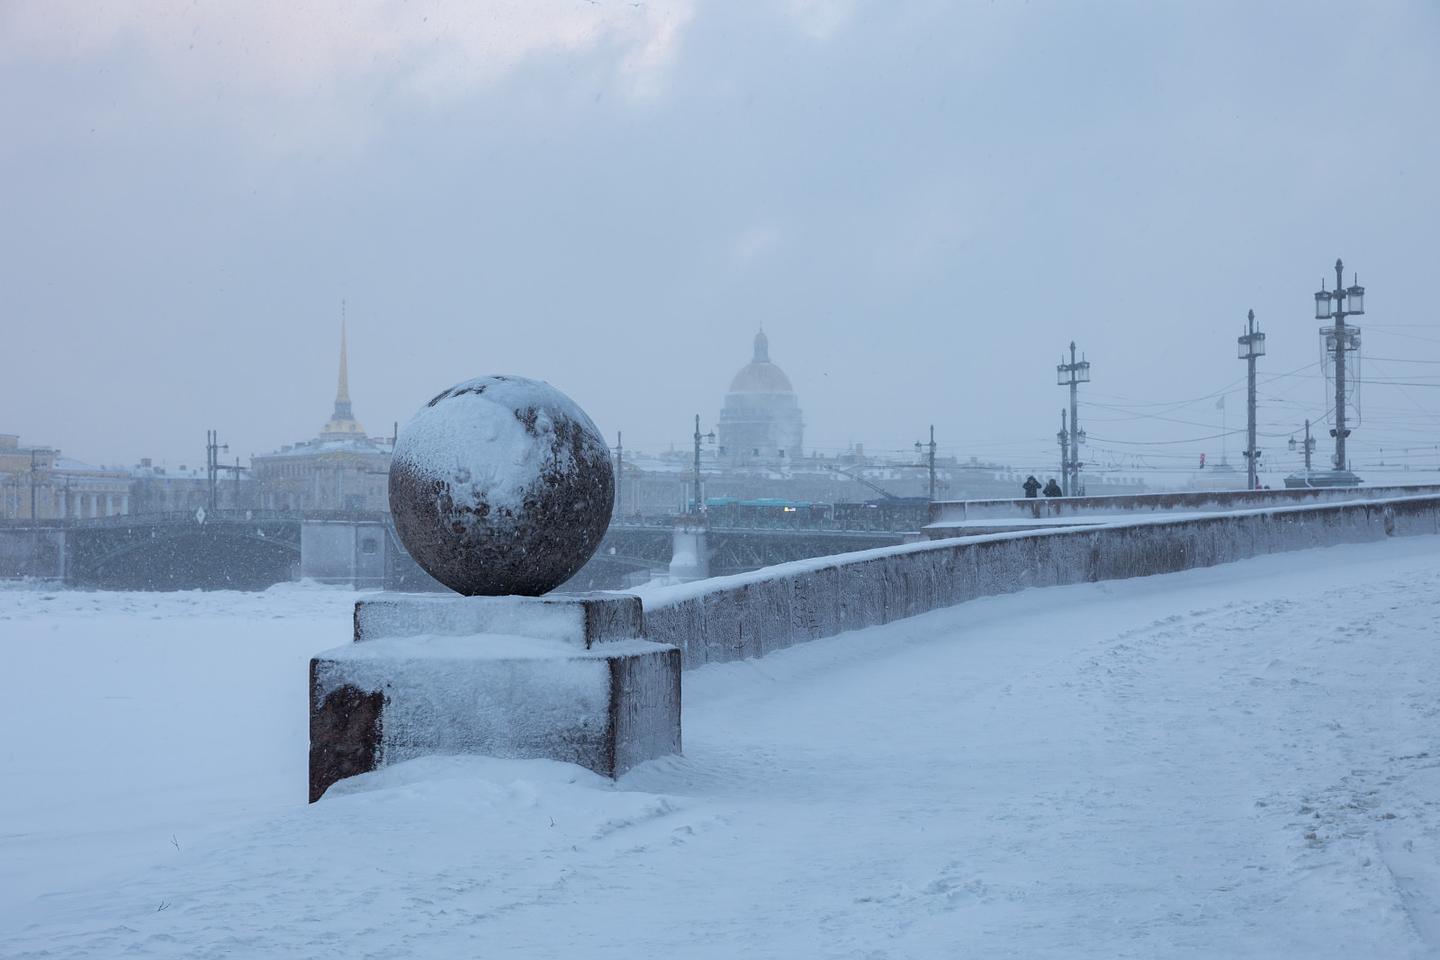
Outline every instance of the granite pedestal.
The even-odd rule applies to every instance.
[[[575,763],[614,778],[636,764],[680,751],[680,651],[674,646],[642,640],[643,616],[638,598],[627,596],[532,597],[440,597],[392,595],[356,603],[354,643],[319,654],[310,662],[310,799],[313,803],[337,780],[415,757],[436,754],[473,754],[509,758],[546,758]]]

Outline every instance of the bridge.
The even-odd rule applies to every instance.
[[[291,578],[301,562],[301,518],[266,512],[217,512],[214,516],[198,513],[163,513],[63,521],[11,522],[0,525],[0,576],[59,580],[77,587],[166,590],[187,589],[261,589]]]
[[[37,522],[0,521],[0,578],[54,579],[78,587],[118,589],[259,589],[300,576],[391,589],[443,589],[421,571],[400,545],[388,514],[349,512],[196,511]],[[796,525],[759,527],[726,526],[723,522],[706,530],[705,551],[710,575],[738,573],[793,560],[898,544],[906,538],[903,532],[878,529],[851,530]],[[613,523],[594,558],[571,583],[571,589],[613,589],[666,571],[673,553],[674,524],[660,517],[642,521]]]
[[[55,579],[74,586],[122,589],[259,589],[300,576],[367,587],[407,590],[443,589],[420,570],[399,544],[388,514],[349,512],[195,511],[61,521],[0,521],[0,578]],[[930,507],[931,522],[922,532],[932,539],[1103,522],[1134,515],[1184,515],[1434,494],[1433,485],[1326,490],[1245,491],[1033,500],[935,502]],[[714,514],[701,524],[699,576],[725,576],[791,561],[897,545],[921,534],[880,527],[849,529],[832,519],[818,522],[801,517],[778,523],[744,525]],[[571,591],[623,588],[665,573],[674,553],[677,525],[690,526],[693,518],[655,517],[614,520],[594,558],[563,588]]]
[[[908,535],[899,531],[826,529],[799,526],[747,527],[718,525],[704,527],[704,572],[712,577],[744,572],[790,561],[900,544]],[[593,558],[560,590],[573,591],[620,588],[667,573],[673,556],[676,537],[676,524],[657,520],[612,523]],[[425,574],[403,549],[391,528],[387,528],[385,585],[388,589],[407,590],[444,589]]]

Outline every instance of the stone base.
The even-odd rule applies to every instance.
[[[337,780],[413,758],[436,754],[473,754],[506,758],[545,758],[575,763],[614,778],[640,762],[680,752],[680,649],[639,639],[640,605],[636,597],[541,598],[384,597],[356,604],[356,642],[318,655],[310,663],[310,802],[314,802]]]

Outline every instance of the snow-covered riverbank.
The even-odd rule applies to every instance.
[[[685,675],[685,757],[648,764],[614,785],[565,764],[434,758],[354,780],[311,807],[305,801],[305,662],[311,653],[346,640],[353,593],[291,586],[256,595],[0,592],[0,667],[8,680],[0,748],[0,955],[21,957],[670,956],[883,957],[1430,956],[1440,949],[1440,643],[1440,538],[1425,537],[1277,556],[1166,577],[1026,591]]]

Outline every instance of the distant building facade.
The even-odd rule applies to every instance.
[[[59,451],[51,447],[21,446],[19,435],[3,434],[0,438],[0,499],[0,514],[9,519],[48,518],[55,515],[56,508],[52,477],[55,462]],[[32,513],[32,491],[34,496],[34,507]]]
[[[57,448],[45,446],[21,446],[18,434],[2,434],[0,438],[0,517],[17,520],[46,520],[88,518],[124,515],[131,512],[131,478],[128,469],[96,466],[62,456]]]
[[[182,465],[175,467],[154,464],[149,457],[131,469],[131,512],[137,514],[182,513],[192,514],[199,509],[211,509],[210,479],[206,470]],[[257,506],[255,484],[243,471],[227,466],[216,476],[214,506],[220,510],[235,510],[252,509]]]
[[[388,476],[393,440],[369,438],[354,416],[348,389],[348,367],[346,333],[342,323],[338,383],[332,414],[316,439],[282,447],[279,451],[252,459],[252,474],[257,488],[258,506],[265,510],[319,512],[379,512],[388,511]]]

